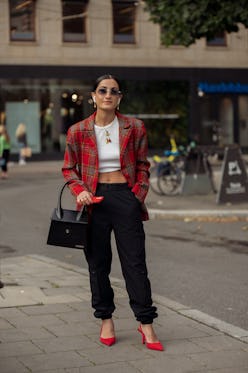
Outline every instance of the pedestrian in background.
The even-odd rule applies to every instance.
[[[90,247],[85,253],[88,264],[92,297],[92,306],[95,310],[94,316],[102,320],[100,335],[100,342],[111,347],[116,341],[115,331],[112,316],[115,309],[114,294],[109,277],[111,269],[112,256],[111,243],[111,232],[114,232],[117,249],[129,297],[130,305],[139,324],[138,330],[142,336],[142,341],[150,349],[162,351],[163,347],[156,335],[153,328],[153,321],[157,316],[157,310],[152,301],[150,283],[148,276],[145,255],[145,235],[142,220],[148,220],[148,214],[144,202],[149,186],[149,169],[150,165],[147,159],[147,136],[143,121],[121,115],[118,111],[122,95],[120,84],[117,78],[111,75],[105,75],[97,79],[91,94],[96,111],[88,118],[71,126],[68,131],[62,171],[66,181],[70,181],[69,187],[76,198],[78,206],[85,205],[89,206],[90,216]],[[103,201],[97,204],[92,204],[94,196],[104,196]]]
[[[11,146],[10,142],[10,138],[7,130],[5,126],[6,125],[0,125],[0,162],[2,171],[1,178],[3,179],[7,179],[8,177],[8,166],[10,151]]]
[[[26,163],[26,158],[24,154],[23,155],[23,151],[27,146],[27,137],[26,126],[24,123],[20,123],[17,128],[15,134],[19,149],[19,165],[25,165]]]

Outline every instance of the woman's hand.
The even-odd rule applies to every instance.
[[[90,205],[92,202],[92,197],[93,197],[92,193],[91,193],[87,191],[84,191],[80,193],[77,197],[77,203],[81,204],[82,205]]]

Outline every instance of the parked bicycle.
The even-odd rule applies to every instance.
[[[182,174],[182,166],[181,153],[178,148],[174,138],[170,138],[171,149],[165,151],[165,156],[163,157],[156,155],[153,158],[153,164],[150,170],[150,185],[153,192],[159,195],[166,194],[176,194],[179,192],[178,189],[181,184]]]
[[[166,151],[166,157],[162,158],[156,155],[153,158],[153,165],[150,170],[151,174],[150,181],[151,188],[153,192],[159,195],[176,195],[182,192],[182,189],[185,175],[188,170],[186,169],[192,160],[193,170],[191,165],[190,174],[206,173],[208,175],[213,192],[216,193],[216,189],[213,176],[212,167],[209,161],[209,155],[206,151],[202,151],[198,148],[196,146],[195,142],[191,142],[186,148],[181,146],[172,148],[170,151]],[[199,168],[203,167],[203,169]]]

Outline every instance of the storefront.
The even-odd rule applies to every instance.
[[[198,95],[200,99],[200,116],[201,120],[200,125],[201,128],[200,137],[204,144],[211,144],[211,143],[222,146],[228,144],[238,143],[243,148],[248,148],[248,84],[237,82],[223,82],[217,83],[199,82],[198,87]]]
[[[52,158],[57,155],[61,156],[65,145],[65,135],[70,125],[80,120],[93,112],[90,93],[95,78],[105,73],[111,73],[121,78],[127,89],[120,111],[127,114],[178,114],[179,119],[175,121],[154,122],[146,120],[150,138],[155,139],[151,146],[165,147],[166,142],[163,138],[168,128],[177,132],[179,144],[193,138],[198,144],[223,146],[235,143],[239,144],[244,152],[248,152],[248,69],[203,69],[187,68],[91,67],[57,66],[13,66],[0,66],[0,121],[7,126],[12,142],[12,155],[17,154],[18,150],[15,134],[16,128],[21,121],[27,125],[28,142],[33,151],[34,157]]]
[[[70,125],[78,121],[90,113],[90,107],[89,103],[90,95],[90,89],[86,81],[55,79],[18,79],[0,79],[1,93],[1,122],[6,124],[11,140],[13,154],[18,153],[18,147],[15,135],[16,129],[19,123],[25,123],[27,130],[28,145],[32,148],[33,154],[49,153],[60,152],[64,150],[65,140],[65,135]]]

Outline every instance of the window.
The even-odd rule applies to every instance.
[[[35,41],[35,0],[10,0],[9,3],[10,25],[10,41]]]
[[[136,1],[132,1],[112,0],[113,20],[113,43],[135,43],[135,19]]]
[[[88,0],[74,0],[70,1],[68,0],[66,1],[62,1],[62,5],[63,27],[63,42],[86,42],[86,12]]]
[[[224,31],[222,32],[218,32],[215,36],[215,37],[211,39],[207,39],[207,46],[226,46],[226,35]]]

